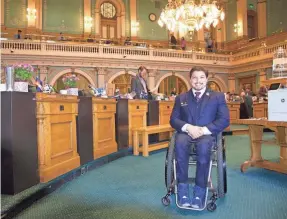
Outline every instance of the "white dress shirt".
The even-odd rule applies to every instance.
[[[205,92],[206,91],[206,87],[204,88],[201,90],[196,90],[192,89],[193,95],[196,96],[195,92],[201,92],[201,94],[199,96],[200,99]],[[210,135],[212,134],[207,127],[203,126],[205,127],[202,127],[204,135]],[[188,132],[187,129],[188,126],[192,124],[188,124],[188,123],[186,124],[180,129],[184,132]]]

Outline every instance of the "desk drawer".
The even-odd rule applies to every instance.
[[[93,104],[93,112],[116,112],[116,103],[96,103],[98,104]]]
[[[51,114],[60,114],[71,113],[75,113],[77,112],[73,112],[73,110],[72,103],[59,103],[55,102],[57,103],[51,103],[50,106],[50,110]]]
[[[146,111],[147,113],[147,104],[129,104],[128,109],[129,107],[129,113],[139,111]]]

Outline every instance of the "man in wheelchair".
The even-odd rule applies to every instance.
[[[200,209],[204,207],[207,188],[212,146],[215,140],[215,136],[229,126],[230,121],[228,108],[226,103],[224,94],[219,92],[214,92],[207,89],[208,75],[208,71],[201,67],[193,67],[190,72],[190,80],[192,88],[191,90],[176,97],[174,107],[171,115],[170,122],[171,125],[177,132],[175,143],[176,174],[178,186],[178,195],[179,205],[183,207],[191,207],[196,209]],[[193,196],[191,200],[189,192],[188,175],[189,155],[191,143],[195,142],[196,146],[197,160],[195,178],[195,185],[193,189]]]

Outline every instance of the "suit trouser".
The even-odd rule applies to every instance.
[[[192,142],[196,141],[195,145],[196,145],[197,162],[196,169],[196,175],[195,184],[202,188],[206,188],[208,180],[209,168],[211,157],[211,152],[212,146],[215,140],[214,136],[206,135],[202,136],[197,139],[192,139],[188,134],[184,133],[179,133],[176,135],[175,148],[175,157],[177,162],[176,165],[177,177],[178,183],[188,183],[188,166],[190,154],[190,147]]]

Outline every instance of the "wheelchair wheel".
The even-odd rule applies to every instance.
[[[216,138],[218,138],[217,143],[217,187],[218,197],[220,198],[224,197],[227,192],[227,184],[226,165],[226,161],[225,146],[224,139],[221,134]]]
[[[172,136],[170,141],[169,144],[166,154],[165,167],[165,184],[168,192],[172,191],[173,194],[174,186],[174,167],[173,162],[175,155],[175,141],[176,131]]]

